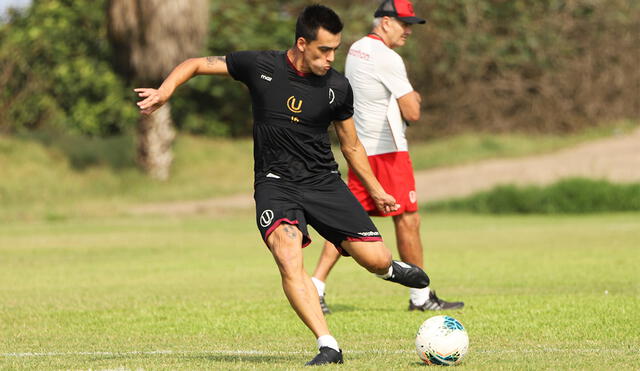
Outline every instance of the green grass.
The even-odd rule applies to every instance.
[[[217,219],[204,217],[75,219],[30,222],[10,221],[0,225],[0,369],[296,369],[313,356],[315,340],[290,309],[282,292],[276,266],[260,239],[250,211]],[[522,369],[640,369],[637,346],[640,342],[640,278],[636,267],[640,257],[639,213],[581,216],[482,216],[439,214],[423,216],[423,236],[426,244],[427,268],[434,286],[442,298],[466,301],[464,310],[448,312],[465,325],[470,335],[470,352],[459,368],[473,370]],[[328,283],[328,301],[334,312],[327,320],[345,353],[345,365],[327,369],[355,370],[424,369],[413,350],[413,339],[419,325],[433,313],[406,312],[407,289],[372,277],[348,258],[337,264]],[[318,236],[305,252],[307,270],[313,267],[321,248]],[[375,220],[392,245],[392,228],[388,219]]]
[[[234,194],[251,192],[253,183],[253,163],[252,144],[250,138],[236,141],[179,135],[175,144],[175,157],[171,179],[167,182],[152,181],[138,171],[134,162],[134,140],[130,137],[94,139],[38,133],[28,137],[0,136],[0,220],[30,220],[49,219],[53,220],[75,217],[112,215],[125,212],[132,204],[140,203],[206,199]],[[466,135],[421,143],[411,143],[412,157],[416,170],[439,166],[454,165],[489,158],[518,156],[551,151],[584,141],[629,132],[639,123],[624,121],[570,136],[478,135]],[[342,171],[346,174],[345,162],[337,147],[335,152]]]

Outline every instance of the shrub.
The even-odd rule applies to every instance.
[[[49,126],[72,132],[95,136],[106,136],[121,133],[129,123],[133,123],[137,114],[133,101],[133,95],[114,71],[110,63],[112,53],[106,37],[105,0],[77,0],[73,1],[55,0],[38,0],[23,13],[13,13],[8,23],[0,25],[0,132],[17,132]]]
[[[522,186],[506,185],[498,186],[489,191],[476,194],[465,198],[434,202],[425,206],[428,211],[468,211],[481,213],[502,214],[552,214],[571,213],[575,214],[605,212],[640,211],[640,183],[624,184],[617,184],[602,180],[593,180],[581,178],[569,178],[558,182],[546,187],[534,186]]]

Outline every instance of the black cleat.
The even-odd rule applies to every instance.
[[[419,267],[409,263],[398,261],[392,261],[393,268],[391,277],[383,279],[390,281],[412,288],[425,288],[429,286],[430,280],[426,273]]]
[[[417,310],[420,311],[435,311],[442,310],[459,309],[464,307],[464,302],[448,302],[438,298],[434,290],[431,290],[429,294],[429,298],[424,304],[420,305],[414,305],[410,299],[409,302],[409,311]]]
[[[318,354],[310,361],[305,364],[307,366],[312,366],[328,364],[334,363],[337,364],[343,364],[343,357],[341,349],[339,352],[329,347],[321,347]]]
[[[320,306],[324,314],[330,314],[331,312],[328,306],[325,301],[324,296],[323,294],[323,296],[319,296]]]

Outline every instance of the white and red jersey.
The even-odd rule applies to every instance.
[[[396,105],[397,99],[413,91],[413,88],[408,79],[404,63],[400,55],[385,45],[383,41],[375,35],[369,35],[357,41],[351,46],[346,60],[345,73],[351,85],[354,95],[354,118],[358,136],[369,156],[392,152],[409,151],[404,133],[406,126],[400,117],[397,122],[402,122],[402,128],[393,132],[388,115],[390,104]]]

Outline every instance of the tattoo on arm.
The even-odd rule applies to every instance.
[[[208,66],[212,66],[218,63],[226,63],[226,56],[210,56],[206,57],[207,64]]]
[[[285,225],[284,228],[284,230],[287,235],[290,239],[296,239],[297,237],[297,230],[296,228],[289,225]]]

